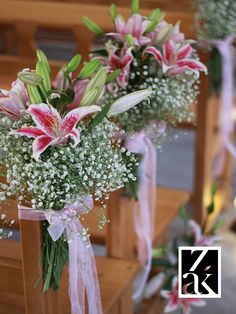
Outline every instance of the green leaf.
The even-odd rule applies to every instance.
[[[125,39],[129,46],[134,46],[135,45],[135,41],[134,37],[130,34],[126,34],[125,37]]]
[[[94,128],[95,127],[105,119],[110,108],[112,104],[110,103],[108,104],[102,108],[102,109],[95,117],[92,121],[90,125],[90,128]]]
[[[132,0],[131,9],[132,14],[137,14],[139,11],[139,0]]]
[[[78,54],[74,56],[70,61],[67,66],[67,69],[69,73],[73,72],[79,67],[81,60],[81,56],[82,55]]]
[[[157,21],[153,19],[154,20],[151,20],[147,26],[144,34],[147,34],[153,31],[156,27],[158,23]]]
[[[48,71],[47,67],[44,62],[40,61],[38,61],[36,67],[36,74],[38,74],[41,78],[42,76],[43,81],[42,83],[46,91],[47,92],[51,90],[51,82],[50,75]]]
[[[121,73],[121,69],[116,69],[116,70],[112,72],[112,73],[107,76],[106,83],[108,84],[115,80],[120,74]]]
[[[224,222],[224,219],[218,219],[214,224],[212,228],[214,233],[215,233],[220,229],[221,229],[224,224],[225,220]]]
[[[27,89],[30,99],[31,104],[38,104],[43,102],[43,101],[38,91],[37,87],[29,85],[27,85]]]
[[[106,70],[103,68],[101,68],[94,76],[90,81],[87,86],[85,90],[85,93],[91,90],[91,89],[98,88],[99,93],[98,97],[100,95],[103,89],[106,82],[107,75],[106,74]]]
[[[90,19],[84,16],[82,16],[81,19],[84,24],[89,30],[97,35],[99,35],[103,34],[103,30],[94,22]]]
[[[90,61],[83,67],[78,76],[78,78],[82,80],[87,78],[93,74],[97,69],[100,65],[100,61],[96,59],[94,59]]]
[[[114,4],[113,3],[110,7],[110,13],[113,23],[114,23],[118,14],[117,10],[117,6]]]
[[[48,60],[46,56],[42,50],[38,49],[37,51],[37,55],[38,61],[41,61],[47,69],[47,70],[49,73],[50,75],[50,66]]]
[[[93,104],[96,100],[99,94],[99,88],[97,87],[95,88],[94,88],[90,90],[86,93],[84,95],[81,101],[80,106],[80,107],[85,106],[89,106]]]
[[[42,77],[37,74],[33,72],[22,70],[24,71],[19,72],[18,75],[19,79],[24,83],[33,86],[38,86],[43,83],[43,81]]]

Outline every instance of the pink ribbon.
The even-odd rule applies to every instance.
[[[87,195],[87,196],[78,198],[77,202],[68,206],[62,211],[46,210],[48,211],[37,210],[19,205],[19,218],[25,220],[32,220],[36,221],[47,220],[49,223],[48,231],[53,241],[57,241],[65,231],[68,240],[69,248],[69,293],[71,304],[71,314],[85,314],[85,290],[87,294],[88,306],[89,314],[101,314],[103,313],[101,301],[99,284],[98,280],[95,260],[93,251],[89,239],[85,236],[83,237],[83,231],[85,230],[80,222],[78,216],[92,209],[93,205],[93,201],[91,196]]]
[[[128,137],[127,136],[125,145],[128,150],[134,153],[142,154],[142,159],[138,171],[139,186],[138,189],[138,202],[136,202],[134,210],[134,222],[135,230],[138,240],[138,259],[144,268],[144,272],[143,272],[140,285],[133,295],[133,299],[138,299],[141,295],[146,284],[151,267],[152,257],[152,245],[153,233],[155,218],[156,196],[156,151],[149,137],[142,131]]]
[[[223,169],[225,159],[226,149],[230,152],[235,159],[236,157],[236,147],[232,143],[230,137],[234,129],[233,112],[234,83],[233,82],[234,76],[233,57],[232,50],[233,36],[229,36],[222,40],[214,40],[210,41],[210,44],[214,45],[219,51],[222,58],[222,76],[221,99],[221,105],[219,118],[220,136],[220,143],[221,147],[217,162],[215,174],[217,176],[221,174]]]

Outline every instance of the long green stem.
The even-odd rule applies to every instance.
[[[48,268],[47,271],[46,277],[43,289],[44,293],[45,292],[49,289],[52,275],[52,271],[54,263],[55,251],[55,247],[57,246],[53,243],[52,243],[50,255]]]

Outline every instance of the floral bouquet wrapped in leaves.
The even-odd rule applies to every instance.
[[[24,69],[13,84],[11,91],[1,90],[0,95],[0,143],[2,151],[0,156],[1,170],[1,176],[6,182],[0,184],[0,200],[6,204],[8,198],[14,196],[19,202],[19,215],[20,219],[45,220],[43,231],[42,263],[44,287],[45,292],[51,287],[55,290],[59,288],[60,278],[64,265],[69,261],[70,292],[72,303],[72,313],[79,313],[79,306],[78,297],[76,280],[78,271],[85,272],[82,277],[85,281],[93,278],[95,271],[95,262],[87,263],[86,257],[91,258],[92,254],[91,250],[85,246],[89,243],[88,230],[81,225],[79,220],[80,216],[92,210],[94,200],[101,202],[101,207],[105,206],[103,200],[109,197],[111,192],[124,186],[127,181],[136,179],[132,173],[132,167],[138,163],[136,157],[115,141],[114,136],[119,130],[117,126],[107,118],[126,110],[149,96],[150,92],[146,90],[128,95],[113,102],[105,112],[96,104],[103,93],[104,87],[112,79],[100,65],[100,60],[91,60],[75,75],[81,61],[81,56],[77,55],[66,65],[62,67],[55,80],[51,81],[49,63],[43,52],[37,51],[38,61],[35,70]],[[90,292],[90,302],[98,309],[93,313],[101,313],[99,300]],[[99,227],[103,227],[107,220],[102,211],[99,220]],[[82,264],[88,265],[83,270]],[[1,217],[6,217],[4,212]],[[78,260],[82,263],[79,267]]]

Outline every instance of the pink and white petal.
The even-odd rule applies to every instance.
[[[37,161],[42,153],[50,146],[55,145],[58,141],[58,140],[53,138],[46,135],[43,135],[37,138],[33,141],[33,156],[35,159]]]
[[[39,104],[35,105],[30,105],[29,109],[27,110],[30,114],[31,115],[33,120],[39,129],[40,129],[47,135],[51,137],[55,137],[56,135],[56,131],[58,131],[60,127],[61,122],[61,118],[59,113],[55,108],[44,103]]]
[[[202,233],[201,228],[196,222],[197,221],[191,220],[188,223],[189,231],[194,235],[195,241],[196,242],[200,241],[203,237]]]
[[[118,85],[123,89],[125,89],[128,83],[126,79],[126,75],[125,75],[124,71],[122,71],[119,76],[118,76],[116,80],[117,80]]]
[[[165,71],[169,74],[167,75],[177,75],[185,72],[190,70],[189,68],[184,66],[183,67],[175,66],[177,65],[168,67],[167,71]]]
[[[101,107],[94,105],[90,105],[92,106],[88,106],[77,108],[67,113],[62,122],[61,126],[61,130],[64,136],[71,132],[76,126],[78,122],[88,115],[96,112],[101,111]]]
[[[168,64],[170,64],[173,58],[176,54],[176,52],[174,48],[171,43],[171,41],[167,41],[165,45],[164,46],[163,51],[165,62]]]
[[[18,78],[19,79],[15,80],[12,84],[12,88],[11,91],[18,93],[22,98],[23,102],[26,103],[29,101],[29,97],[27,91],[27,90],[24,83]]]
[[[120,15],[119,14],[116,18],[115,23],[115,28],[117,32],[118,33],[123,34],[124,32],[125,26],[125,22],[122,16]]]
[[[107,33],[106,36],[110,36],[114,38],[116,40],[122,42],[124,39],[122,35],[118,33],[110,32],[111,33]]]
[[[166,299],[169,299],[171,295],[171,292],[168,290],[161,290],[160,292],[160,296],[161,296]]]
[[[190,70],[195,71],[202,71],[206,73],[207,73],[207,69],[205,65],[199,61],[192,59],[181,59],[183,60],[178,60],[177,62],[177,66],[182,67],[188,67]]]
[[[73,138],[74,142],[74,147],[78,145],[80,142],[80,133],[78,129],[74,128],[71,132],[70,130],[70,133],[68,133],[69,136]]]
[[[187,44],[183,46],[179,51],[177,57],[178,60],[181,59],[187,58],[191,56],[193,50],[190,44]]]
[[[0,89],[0,98],[4,98],[9,97],[9,91],[7,90]]]
[[[112,69],[121,69],[122,67],[121,59],[116,55],[114,54],[110,54],[109,59],[109,64]]]
[[[166,304],[166,305],[164,309],[164,313],[169,313],[176,310],[178,307],[179,306],[178,303],[174,303],[170,301]]]
[[[17,134],[21,136],[25,136],[31,138],[36,138],[40,136],[45,135],[42,130],[39,129],[35,127],[30,127],[26,128],[23,128],[13,131],[12,134]]]
[[[189,303],[188,300],[182,300],[181,305],[181,306],[183,310],[184,314],[190,314],[191,312],[191,308]]]
[[[143,19],[141,15],[137,14],[133,15],[132,16],[129,20],[130,20],[130,27],[132,27],[132,33],[133,37],[140,38],[144,31],[142,23],[143,23],[142,19]],[[128,29],[129,27],[128,25],[126,32],[129,33]],[[129,22],[129,21],[128,21],[127,26]]]
[[[142,36],[138,39],[138,43],[141,45],[146,45],[150,43],[151,42],[151,38],[150,38],[146,36]]]
[[[68,111],[72,110],[78,107],[79,107],[81,101],[84,94],[86,88],[88,84],[89,80],[79,80],[75,83],[74,88],[75,96],[73,102],[68,105]]]
[[[124,68],[129,67],[129,66],[133,60],[133,56],[130,49],[126,52],[126,53],[124,57],[122,59],[122,68]]]
[[[145,53],[153,55],[160,64],[161,65],[162,65],[163,59],[161,52],[154,47],[152,46],[147,48],[146,48],[143,53],[143,54],[147,54]]]

